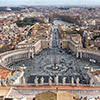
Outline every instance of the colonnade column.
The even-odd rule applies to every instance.
[[[34,58],[34,49],[32,47],[32,58]]]
[[[82,52],[80,52],[80,58],[82,58]]]
[[[77,51],[76,57],[78,58],[79,56],[79,52]]]
[[[28,57],[29,59],[30,57],[34,58],[34,49],[33,48],[29,50]]]
[[[30,57],[30,52],[29,50],[28,57],[29,59]]]

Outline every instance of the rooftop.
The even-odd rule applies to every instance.
[[[10,87],[5,87],[7,88],[3,87],[0,87],[0,95],[2,96],[6,96],[8,93],[10,89]]]
[[[5,79],[11,71],[7,69],[0,69],[1,79]]]

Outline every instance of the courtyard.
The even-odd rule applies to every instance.
[[[44,81],[46,84],[48,81],[48,77],[51,76],[53,80],[52,82],[54,82],[54,78],[55,76],[59,76],[59,83],[62,83],[62,77],[66,77],[66,83],[70,83],[71,81],[72,76],[75,80],[78,77],[79,78],[81,83],[84,84],[88,84],[89,82],[89,78],[90,80],[88,73],[88,69],[87,71],[84,67],[88,66],[89,67],[95,68],[99,68],[99,65],[95,63],[89,62],[88,60],[76,58],[76,54],[75,56],[70,50],[66,49],[62,49],[56,48],[57,49],[51,48],[53,49],[45,49],[43,50],[39,53],[35,55],[33,59],[29,59],[13,63],[10,67],[15,68],[13,69],[17,69],[20,65],[20,67],[24,66],[27,68],[23,71],[25,72],[24,75],[25,78],[27,83],[34,83],[34,79],[37,75],[39,79],[39,83],[40,82],[40,78],[43,77],[44,77],[45,80]],[[54,61],[55,56],[54,53],[56,50],[56,65],[58,68],[59,69],[55,70],[51,68],[53,67],[55,62]]]

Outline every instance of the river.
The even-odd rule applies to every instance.
[[[53,24],[58,25],[59,24],[70,25],[72,24],[61,20],[55,19],[53,22]]]

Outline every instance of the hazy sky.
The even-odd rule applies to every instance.
[[[0,5],[100,5],[100,0],[0,0]]]

